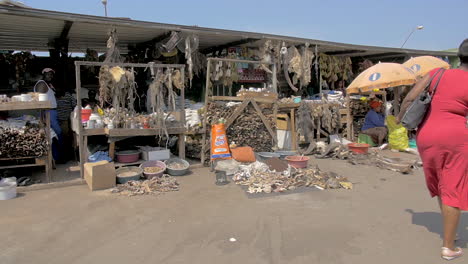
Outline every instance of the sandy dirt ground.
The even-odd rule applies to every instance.
[[[105,192],[90,192],[85,185],[44,190],[24,192],[16,199],[0,202],[0,263],[71,264],[110,263],[114,264],[141,263],[292,263],[383,263],[444,263],[440,256],[440,245],[441,221],[436,201],[430,199],[425,187],[422,171],[417,171],[411,176],[364,166],[353,166],[344,161],[322,160],[311,160],[310,164],[319,164],[320,168],[347,176],[354,184],[354,190],[338,190],[316,191],[265,198],[248,199],[244,192],[233,183],[221,187],[214,185],[214,176],[206,169],[195,170],[191,175],[179,178],[181,185],[181,191],[155,196],[125,197]],[[463,214],[460,228],[461,240],[458,245],[466,249],[468,240],[468,214]],[[468,257],[451,263],[467,263]],[[236,242],[230,242],[230,238],[235,238]]]

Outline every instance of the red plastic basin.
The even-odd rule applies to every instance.
[[[295,168],[306,168],[308,164],[309,157],[299,156],[288,156],[284,159],[287,161],[288,161],[289,165]]]
[[[356,154],[367,154],[369,149],[370,145],[365,143],[349,143],[348,146],[349,150]]]

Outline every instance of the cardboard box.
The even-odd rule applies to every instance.
[[[84,163],[84,177],[91,191],[106,189],[113,188],[116,184],[116,173],[114,163],[110,163],[106,161],[99,161],[101,162],[89,163]]]
[[[276,120],[276,128],[279,130],[291,130],[291,125],[289,117],[287,114],[278,114]]]
[[[170,157],[170,150],[168,149],[157,147],[155,148],[153,148],[149,151],[142,149],[140,149],[142,154],[142,159],[146,161],[165,160],[169,159]]]

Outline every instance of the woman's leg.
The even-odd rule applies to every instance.
[[[440,206],[443,219],[443,246],[452,250],[455,250],[455,241],[460,215],[460,209],[443,204],[440,197],[438,197],[439,204]]]

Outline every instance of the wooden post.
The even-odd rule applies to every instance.
[[[110,144],[109,142],[109,157],[113,160],[115,157],[115,142],[111,142]]]
[[[181,90],[180,100],[181,110],[181,119],[180,121],[184,127],[185,125],[185,85]],[[185,159],[185,135],[186,134],[183,133],[179,134],[178,144],[179,146],[179,156],[181,159]],[[182,83],[186,84],[185,83],[185,69],[181,68]]]
[[[291,123],[291,139],[292,149],[293,151],[297,150],[298,142],[296,130],[295,113],[295,109],[293,108],[292,107],[290,111],[291,119],[290,117]]]
[[[52,160],[52,154],[51,147],[52,149],[51,129],[50,113],[47,109],[45,112],[45,121],[46,127],[45,129],[47,141],[47,155],[45,169],[46,167],[46,181],[49,183],[51,180]]]
[[[211,67],[211,60],[209,57],[207,60],[206,85],[205,83],[205,114],[203,120],[203,125],[202,144],[201,163],[204,164],[206,158],[205,155],[206,149],[207,143],[206,145],[207,137],[207,133],[208,106],[210,101],[209,98],[210,83]],[[208,146],[209,148],[209,143]]]
[[[317,132],[316,134],[317,138],[317,142],[320,141],[320,135],[321,125],[321,121],[319,118],[317,121]]]
[[[351,102],[349,95],[346,96],[347,114],[347,130],[348,140],[353,141],[354,139],[353,123],[353,118],[351,108],[350,106]]]
[[[275,136],[275,140],[277,140],[272,142],[275,143],[275,142],[277,143],[273,146],[277,148],[279,147],[278,140],[278,133],[277,129],[278,130],[276,125],[276,121],[278,113],[278,104],[275,102],[273,106],[273,114],[275,125],[275,130],[274,128]]]
[[[275,91],[277,93],[278,93],[277,80],[277,67],[275,61],[273,64],[273,71],[272,69],[273,73],[272,81],[273,91]]]
[[[395,87],[394,90],[394,99],[393,103],[394,113],[393,113],[396,117],[399,113],[400,109],[400,94],[402,86],[398,87]]]
[[[82,67],[75,62],[75,66],[76,86],[77,108],[78,128],[78,132],[77,130],[79,141],[79,148],[80,170],[80,174],[81,178],[84,178],[84,163],[86,163],[84,150],[87,146],[84,145],[83,129],[81,115],[81,107],[82,109],[81,100],[81,82],[80,67]]]

